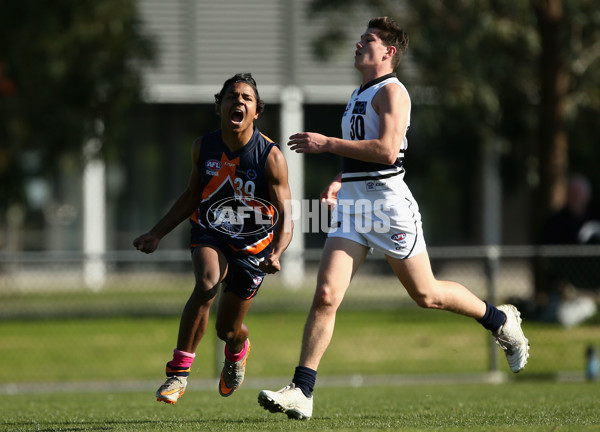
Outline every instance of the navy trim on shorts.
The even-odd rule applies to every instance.
[[[414,211],[413,214],[413,219],[415,227],[415,237],[414,235],[415,240],[411,249],[406,255],[403,259],[406,259],[411,256],[412,253],[418,241],[418,237],[419,233],[417,226],[416,218],[414,216]],[[410,208],[413,203],[414,202],[407,198],[404,199],[409,202],[408,208]]]

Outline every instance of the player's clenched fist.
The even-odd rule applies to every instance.
[[[140,251],[148,254],[153,252],[157,249],[160,239],[155,235],[151,233],[147,233],[138,237],[133,241],[133,245],[136,249]]]
[[[268,274],[273,274],[281,270],[281,265],[279,261],[279,257],[277,255],[271,254],[264,259],[259,265],[260,270],[261,270]]]

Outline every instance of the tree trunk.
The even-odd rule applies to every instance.
[[[534,227],[538,230],[549,213],[560,209],[565,201],[565,195],[568,172],[568,146],[566,120],[567,100],[569,84],[569,75],[565,57],[566,44],[564,31],[565,17],[561,0],[534,0],[534,5],[538,19],[538,27],[541,41],[540,72],[541,82],[538,131],[539,186]]]
[[[536,192],[532,230],[536,242],[541,242],[544,221],[551,213],[561,208],[565,202],[567,177],[568,177],[568,145],[566,125],[566,109],[569,84],[569,74],[565,58],[568,45],[565,41],[564,27],[566,18],[564,14],[562,0],[533,0],[533,4],[538,20],[538,28],[541,43],[540,66],[541,89],[538,122],[537,158],[538,162],[539,182]],[[550,264],[542,259],[535,259],[535,295],[538,306],[544,308],[546,302],[554,289],[554,281],[549,278],[548,271]]]

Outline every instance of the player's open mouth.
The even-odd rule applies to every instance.
[[[243,123],[242,122],[244,118],[244,113],[243,111],[239,109],[235,109],[231,114],[230,119],[232,123],[237,124]]]

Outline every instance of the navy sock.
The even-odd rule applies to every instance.
[[[486,305],[486,310],[485,314],[482,319],[476,320],[483,325],[483,327],[495,333],[506,321],[506,315],[501,311],[486,301],[484,301]]]
[[[177,376],[181,376],[188,377],[190,373],[190,367],[184,367],[172,366],[170,365],[171,361],[166,364],[166,376],[168,377]]]
[[[317,371],[303,366],[298,366],[295,370],[294,376],[292,381],[296,387],[300,388],[306,397],[311,397],[315,385],[316,379]]]

